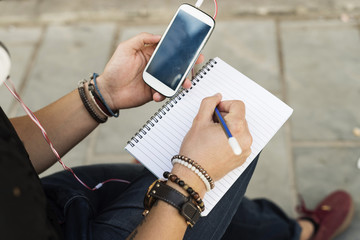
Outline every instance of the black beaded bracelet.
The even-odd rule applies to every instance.
[[[205,209],[205,206],[199,194],[189,186],[182,180],[176,176],[176,175],[166,171],[166,172],[163,173],[164,178],[165,178],[177,184],[183,188],[193,199],[199,207],[201,210],[202,213]]]
[[[83,80],[79,82],[78,87],[78,91],[81,99],[86,109],[90,115],[96,122],[100,123],[104,123],[106,122],[108,118],[107,117],[103,118],[96,113],[90,103],[87,97],[86,96],[84,85],[87,81],[85,80]]]

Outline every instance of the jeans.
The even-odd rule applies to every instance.
[[[78,183],[70,173],[65,171],[57,173],[42,179],[43,186],[51,207],[55,211],[64,233],[65,239],[71,240],[90,239],[98,240],[125,239],[136,227],[142,221],[143,203],[144,196],[150,184],[157,178],[141,165],[129,164],[111,164],[107,165],[97,165],[74,168],[74,172],[85,182],[90,186],[94,186],[100,182],[112,178],[123,179],[131,182],[131,184],[115,182],[109,182],[97,191],[88,190]],[[268,200],[262,199],[252,201],[244,197],[245,192],[256,165],[258,158],[256,158],[224,196],[208,216],[201,218],[194,227],[187,229],[184,239],[266,239],[274,240],[289,239],[299,239],[301,229],[295,220],[290,219],[276,206]]]

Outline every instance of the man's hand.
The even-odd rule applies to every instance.
[[[152,89],[143,81],[142,74],[144,69],[155,49],[157,44],[160,40],[161,36],[147,33],[142,33],[120,44],[119,44],[115,52],[106,66],[104,71],[98,78],[97,82],[102,94],[112,110],[136,107],[142,105],[152,100],[157,101],[161,101],[166,98]],[[182,87],[189,88],[191,85],[190,80],[186,79]],[[198,63],[203,61],[203,56],[200,56],[197,62]]]
[[[232,170],[242,165],[251,152],[252,138],[249,131],[245,117],[245,104],[241,101],[225,101],[221,102],[221,95],[218,94],[211,97],[205,98],[202,102],[198,113],[194,120],[191,128],[184,139],[180,151],[180,153],[194,160],[202,166],[210,175],[216,181],[220,179]],[[228,139],[222,128],[220,123],[214,122],[214,111],[217,106],[228,126],[230,131],[240,144],[242,151],[241,155],[235,155],[229,144]]]

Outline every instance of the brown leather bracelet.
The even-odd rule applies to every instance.
[[[198,206],[194,203],[190,197],[187,197],[170,186],[166,185],[166,181],[156,180],[149,188],[147,193],[144,199],[144,205],[145,209],[142,215],[146,216],[149,212],[152,206],[156,200],[161,200],[169,204],[178,209],[180,214],[184,217],[187,224],[191,227],[193,227],[200,217],[200,210]]]

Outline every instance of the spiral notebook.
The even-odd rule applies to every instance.
[[[170,160],[172,156],[178,154],[183,139],[190,128],[193,120],[197,113],[202,99],[220,92],[223,96],[223,100],[232,100],[236,99],[241,100],[245,103],[246,111],[246,118],[250,132],[253,138],[253,143],[251,148],[252,152],[244,164],[240,167],[232,171],[220,180],[216,182],[214,189],[206,194],[203,200],[207,209],[201,215],[206,216],[236,180],[270,140],[291,115],[293,110],[275,96],[219,58],[215,58],[211,60],[200,70],[192,81],[192,87],[187,90],[183,90],[173,97],[160,109],[156,112],[134,136],[128,143],[125,149],[160,179],[164,171],[169,171],[173,168]]]

